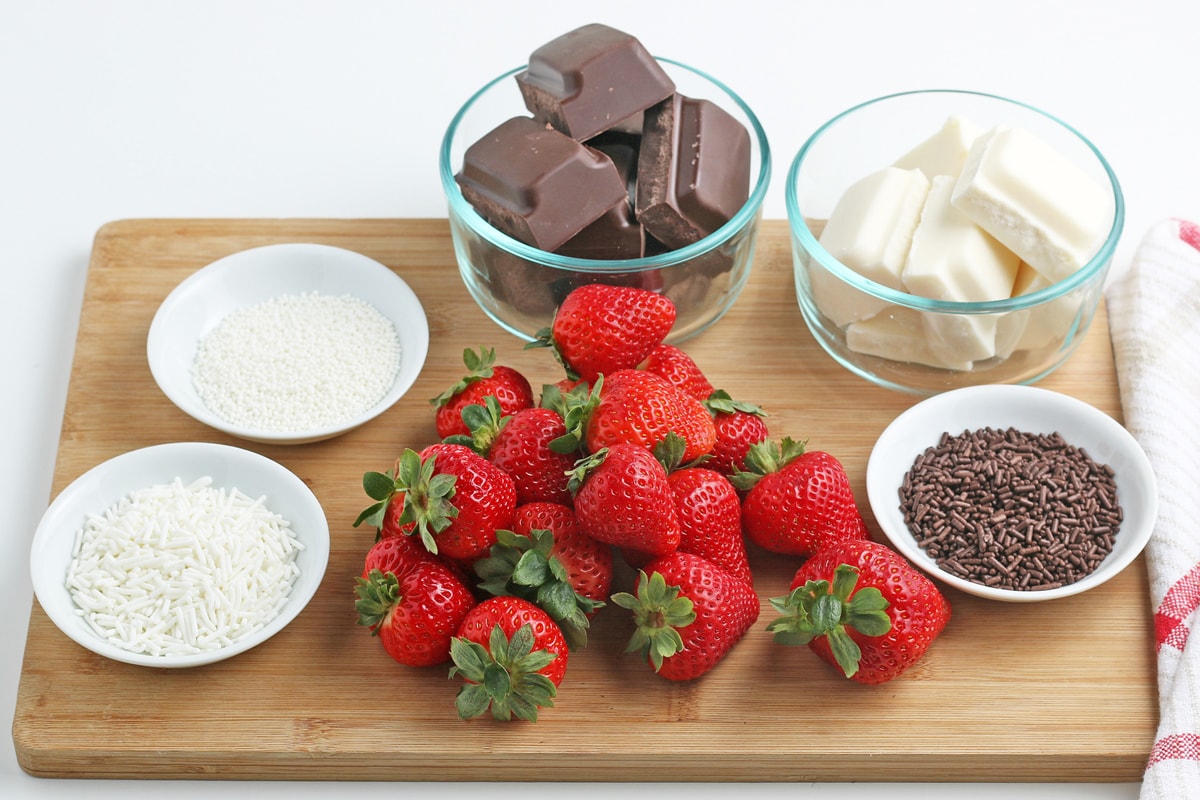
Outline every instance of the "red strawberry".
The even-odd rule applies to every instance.
[[[721,660],[757,621],[760,611],[760,602],[752,587],[699,556],[688,553],[677,552],[656,560],[639,573],[635,594],[617,593],[611,597],[615,604],[631,611],[637,627],[626,651],[640,651],[661,677],[678,681],[692,680],[708,672]]]
[[[449,661],[451,640],[469,611],[475,604],[473,593],[446,567],[430,557],[407,566],[399,573],[371,568],[364,577],[356,578],[356,609],[359,623],[369,628],[374,636],[378,636],[386,652],[399,663],[416,667],[431,666]]]
[[[585,440],[588,451],[594,452],[617,443],[632,443],[651,451],[672,432],[686,441],[681,463],[688,463],[710,452],[716,438],[712,417],[700,401],[688,395],[659,376],[643,370],[626,369],[616,371],[604,377],[599,387],[599,401],[591,411],[585,426]]]
[[[360,577],[366,579],[372,571],[401,575],[421,564],[436,558],[423,547],[418,539],[404,535],[390,535],[377,540],[366,555]],[[394,503],[391,505],[398,506],[402,504]]]
[[[571,498],[567,486],[569,473],[577,459],[577,449],[569,445],[560,452],[556,443],[568,433],[562,416],[557,411],[547,408],[535,407],[521,410],[511,415],[496,436],[488,454],[489,460],[512,476],[516,488],[518,504],[540,501],[571,503]]]
[[[858,510],[849,480],[840,462],[826,451],[805,451],[804,444],[785,438],[780,445],[767,441],[752,446],[746,456],[748,471],[735,473],[731,478],[735,486],[746,491],[742,503],[742,529],[748,539],[766,550],[787,555],[808,556],[836,542],[868,538],[867,528]]]
[[[366,494],[377,502],[360,513],[354,525],[369,521],[378,526],[395,496],[403,492],[403,510],[398,520],[401,532],[418,535],[427,550],[451,560],[470,561],[485,555],[496,540],[496,529],[509,528],[516,503],[516,490],[512,479],[507,473],[464,445],[437,443],[417,452],[407,448],[398,460],[394,474],[365,473],[363,483]]]
[[[767,626],[777,642],[789,645],[807,644],[822,660],[841,669],[848,678],[863,684],[881,684],[902,674],[923,656],[951,618],[951,607],[934,583],[889,547],[870,541],[846,541],[832,545],[813,556],[796,572],[787,596],[771,599],[772,606],[783,614]]]
[[[702,466],[676,470],[668,474],[668,482],[674,494],[680,521],[681,535],[679,550],[701,556],[746,583],[753,581],[742,532],[740,499],[736,490],[726,477]]]
[[[454,663],[449,677],[460,676],[465,680],[455,701],[461,719],[479,717],[490,709],[494,718],[502,720],[519,719],[536,722],[539,707],[551,707],[567,668],[568,649],[560,629],[542,609],[526,600],[517,597],[501,596],[482,601],[467,614],[450,646]]]
[[[746,469],[744,459],[751,446],[769,439],[769,432],[762,409],[752,404],[733,400],[725,390],[715,390],[704,403],[712,415],[716,439],[705,465],[728,476]]]
[[[534,401],[531,386],[523,374],[511,367],[495,365],[495,350],[481,347],[478,353],[470,349],[464,350],[463,359],[469,373],[429,402],[435,406],[435,424],[439,438],[444,439],[453,435],[470,435],[469,428],[460,415],[465,406],[482,404],[486,396],[496,397],[503,414],[513,414],[519,409],[533,407]]]
[[[571,376],[592,383],[602,374],[606,375],[621,369],[637,367],[666,336],[674,324],[676,313],[674,303],[664,295],[640,288],[595,284],[587,284],[572,290],[558,307],[550,328],[539,332],[537,340],[529,346],[550,346]]]
[[[658,375],[696,399],[704,401],[712,394],[714,388],[697,364],[687,353],[672,345],[661,344],[652,351],[643,364],[643,369]]]
[[[678,549],[681,530],[665,468],[648,450],[636,444],[615,444],[579,461],[571,482],[577,519],[585,534],[601,542],[654,556],[664,555]]]
[[[588,536],[579,525],[575,510],[571,506],[552,502],[533,502],[518,506],[514,514],[512,529],[517,534],[531,537],[536,529],[550,530],[554,538],[552,553],[565,566],[569,582],[576,592],[597,603],[607,602],[613,575],[613,555],[611,547]]]

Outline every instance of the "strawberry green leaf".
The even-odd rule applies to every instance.
[[[679,629],[691,624],[696,618],[693,602],[686,595],[682,595],[680,586],[668,586],[662,574],[656,571],[648,577],[644,571],[640,571],[634,594],[624,592],[613,594],[610,598],[614,604],[631,611],[636,628],[626,648],[625,652],[640,652],[650,663],[656,672],[660,670],[664,660],[683,651],[684,645]]]
[[[729,393],[722,389],[717,389],[703,402],[711,413],[724,413],[731,414],[737,411],[753,414],[760,417],[767,417],[766,412],[756,405],[746,402],[733,400]]]
[[[456,696],[456,708],[461,719],[468,719],[483,715],[490,707],[493,718],[509,721],[512,717],[535,722],[539,708],[553,706],[557,691],[552,681],[540,672],[558,656],[544,649],[533,651],[535,640],[531,625],[525,624],[508,638],[498,624],[490,632],[487,648],[459,636],[452,640],[450,650],[453,663],[448,676],[460,676],[466,681]]]
[[[430,403],[436,407],[444,406],[454,397],[465,389],[471,384],[492,376],[496,353],[494,348],[489,349],[481,346],[478,353],[469,348],[465,349],[463,353],[463,360],[468,372],[465,376],[437,396],[431,399]]]
[[[355,603],[355,609],[358,614],[358,623],[370,629],[373,636],[378,634],[378,627],[388,616],[399,601],[399,586],[396,576],[390,572],[386,574],[377,569],[372,569],[366,579],[357,576],[355,590],[358,599]]]
[[[820,636],[825,636],[838,663],[847,677],[857,673],[862,650],[847,632],[852,629],[865,636],[874,637],[883,635],[891,629],[891,619],[886,613],[889,604],[877,587],[867,586],[855,591],[860,572],[851,565],[841,564],[834,571],[833,582],[811,580],[782,597],[771,598],[770,603],[781,615],[767,625],[767,631],[773,634],[774,641],[783,645],[803,645]]]

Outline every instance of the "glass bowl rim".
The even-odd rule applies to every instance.
[[[984,314],[1016,311],[1032,308],[1066,295],[1103,273],[1111,262],[1124,226],[1125,208],[1123,193],[1115,173],[1105,157],[1091,141],[1075,128],[1057,117],[1029,104],[987,92],[956,89],[919,89],[888,94],[859,103],[839,113],[818,127],[799,148],[787,172],[785,183],[785,205],[791,233],[796,243],[830,273],[855,288],[889,303],[921,311],[962,314]],[[939,94],[978,97],[1025,109],[1059,126],[1078,139],[1095,157],[1108,178],[1114,204],[1112,224],[1101,246],[1088,262],[1071,275],[1042,289],[1026,294],[994,301],[961,302],[932,299],[894,289],[863,276],[833,257],[818,241],[804,220],[796,190],[799,173],[811,149],[834,126],[862,109],[907,97]]]
[[[750,123],[760,154],[758,172],[747,200],[735,215],[722,226],[697,242],[660,254],[634,259],[610,260],[585,259],[560,255],[535,248],[503,233],[484,220],[464,198],[454,178],[454,170],[450,163],[452,145],[462,119],[482,96],[498,84],[512,78],[528,67],[524,64],[506,71],[486,83],[469,97],[452,118],[439,148],[439,169],[442,185],[452,212],[477,235],[496,247],[529,261],[553,268],[575,271],[604,273],[619,272],[635,272],[681,264],[721,246],[752,223],[759,213],[766,195],[772,173],[771,154],[768,139],[757,116],[740,96],[721,81],[703,71],[673,59],[655,56],[656,61],[679,68],[711,83],[727,95],[738,107]]]

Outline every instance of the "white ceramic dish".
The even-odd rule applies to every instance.
[[[54,623],[71,639],[90,650],[120,662],[153,667],[176,668],[197,666],[223,660],[244,652],[266,641],[295,619],[313,597],[326,571],[330,547],[328,523],[319,501],[303,481],[281,465],[259,454],[227,445],[185,442],[151,446],[119,455],[87,471],[65,488],[47,508],[35,533],[30,558],[32,584],[39,603]],[[65,582],[77,531],[84,525],[87,513],[100,513],[131,492],[179,479],[186,484],[202,477],[212,477],[213,487],[236,488],[253,498],[264,497],[265,506],[286,519],[304,548],[297,556],[298,575],[289,596],[278,614],[266,626],[223,648],[191,655],[160,656],[135,653],[102,639],[79,614]]]
[[[214,428],[251,441],[275,444],[300,444],[332,438],[364,424],[390,408],[413,385],[426,359],[429,341],[428,321],[421,303],[407,283],[386,266],[359,253],[331,246],[306,243],[288,243],[248,249],[219,259],[186,278],[165,299],[154,316],[147,339],[147,356],[153,377],[166,396],[188,415]],[[363,413],[334,425],[310,430],[281,432],[246,428],[230,423],[207,408],[192,382],[191,370],[200,339],[215,328],[230,312],[286,294],[314,293],[335,296],[351,295],[370,304],[394,325],[401,344],[401,364],[395,381],[381,401]]]
[[[873,447],[867,466],[867,489],[870,506],[884,534],[898,551],[933,577],[966,592],[982,597],[1013,602],[1035,602],[1075,595],[1105,583],[1129,565],[1146,546],[1156,522],[1158,505],[1156,481],[1150,462],[1133,436],[1111,417],[1081,400],[1049,390],[1021,385],[987,385],[951,390],[924,400],[898,416],[883,432]],[[966,580],[942,570],[914,540],[903,518],[897,491],[917,456],[936,443],[944,431],[953,435],[986,427],[1006,428],[1011,426],[1030,433],[1060,433],[1068,443],[1084,449],[1095,461],[1112,466],[1124,517],[1112,551],[1094,572],[1072,584],[1040,591],[1005,590]]]

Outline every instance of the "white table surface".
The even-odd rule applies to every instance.
[[[52,475],[92,237],[105,221],[145,217],[437,217],[446,215],[434,164],[444,124],[470,92],[550,38],[585,22],[602,21],[636,34],[652,51],[701,66],[737,89],[758,112],[771,140],[776,170],[765,210],[767,218],[784,218],[782,179],[795,150],[819,123],[856,102],[895,91],[928,87],[976,89],[1011,96],[1049,110],[1090,136],[1122,181],[1128,207],[1126,234],[1113,267],[1121,271],[1149,225],[1168,215],[1200,220],[1200,49],[1200,5],[1191,0],[1101,1],[1008,0],[989,16],[963,0],[796,2],[609,0],[601,17],[569,10],[523,16],[515,7],[581,7],[568,3],[376,2],[212,0],[192,4],[143,1],[0,0],[0,367],[0,505],[6,518],[0,538],[0,717],[11,721],[32,594],[26,561],[33,531],[50,498]],[[293,799],[345,795],[347,787],[329,783],[216,785],[199,782],[58,781],[32,778],[19,770],[10,739],[0,750],[0,790],[5,798],[46,798],[79,793],[94,798],[205,797],[224,787]],[[1013,785],[948,786],[929,774],[929,782],[886,787],[894,798],[1007,798],[1019,793]],[[1022,798],[1134,798],[1138,784],[1047,783],[1019,786]],[[457,797],[470,788],[453,784],[355,785],[363,796]],[[831,786],[752,784],[735,790],[747,798],[825,796]],[[494,797],[559,796],[562,786],[488,786]],[[604,786],[574,786],[574,797],[603,796]],[[692,786],[664,786],[663,796],[690,796]]]

